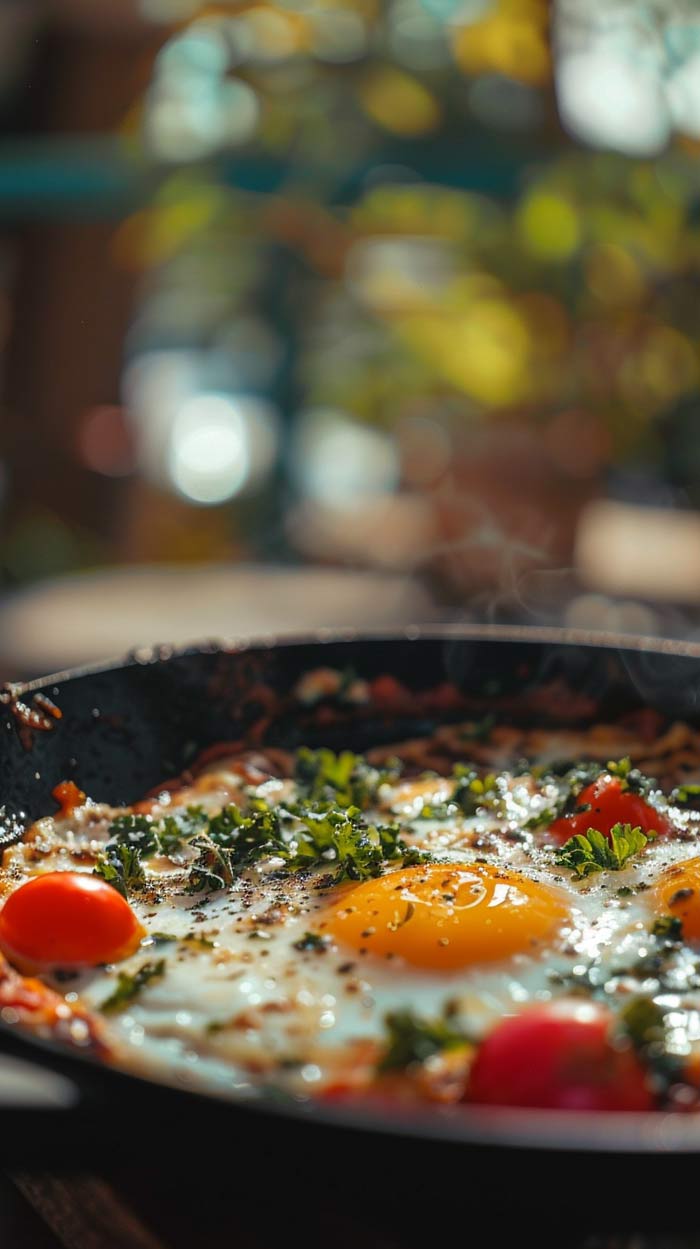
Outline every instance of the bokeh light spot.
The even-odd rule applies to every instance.
[[[526,0],[516,5],[504,0],[496,0],[481,20],[463,25],[454,25],[452,29],[452,46],[455,59],[460,68],[471,74],[495,72],[528,84],[542,85],[550,79],[551,67],[547,39],[548,5],[542,0]]]
[[[665,147],[669,137],[670,119],[662,81],[657,67],[641,60],[637,61],[606,46],[605,40],[560,58],[556,70],[557,96],[562,122],[574,135],[593,145],[612,149],[628,155],[655,155]]]
[[[337,9],[329,8],[324,11],[314,12],[311,16],[313,48],[315,56],[322,60],[332,63],[345,64],[359,59],[366,52],[367,38],[367,30],[361,14],[350,9]]]
[[[509,404],[525,397],[529,386],[528,373],[530,346],[527,329],[521,317],[505,300],[485,298],[476,300],[469,309],[450,317],[416,314],[401,321],[401,333],[408,345],[420,355],[426,357],[434,368],[460,390],[488,406],[496,407]]]
[[[379,126],[395,134],[408,137],[424,135],[433,130],[440,120],[441,112],[439,104],[431,92],[417,79],[395,67],[386,66],[369,72],[360,90],[361,99],[366,112]]]
[[[239,493],[245,483],[249,470],[249,453],[245,427],[241,414],[232,398],[216,394],[198,394],[185,401],[175,419],[171,436],[169,458],[169,473],[173,484],[183,496],[195,503],[211,505],[223,502]]]
[[[544,260],[565,261],[577,248],[580,240],[580,228],[577,213],[572,203],[564,195],[536,188],[528,194],[519,207],[517,221],[524,245],[533,255]]]
[[[235,20],[235,25],[243,29],[245,46],[251,59],[264,65],[285,60],[301,50],[307,39],[307,25],[304,15],[267,6],[259,5],[243,11]]]
[[[85,413],[79,426],[77,437],[77,450],[82,463],[93,471],[107,477],[120,477],[129,475],[135,469],[135,449],[132,432],[127,423],[123,408],[116,405],[101,405]]]
[[[386,434],[353,421],[346,414],[328,409],[311,409],[299,416],[293,451],[293,472],[301,492],[304,496],[335,508],[352,508],[361,500],[388,494],[398,485],[398,456],[394,441]]]
[[[166,43],[157,55],[155,69],[157,73],[165,73],[176,78],[183,74],[219,76],[226,71],[229,58],[227,45],[223,36],[215,27],[193,24],[182,33],[175,36]]]
[[[636,303],[642,297],[645,288],[642,274],[638,265],[628,250],[615,244],[602,243],[590,248],[585,259],[585,272],[587,285],[594,296],[604,304],[612,306],[622,306]]]

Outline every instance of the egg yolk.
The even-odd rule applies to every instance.
[[[519,951],[532,951],[568,917],[568,910],[552,890],[519,874],[486,864],[436,865],[403,869],[363,883],[345,892],[317,926],[345,945],[380,956],[398,956],[417,968],[452,970],[472,964],[502,960]]]
[[[657,914],[675,916],[682,921],[684,937],[691,940],[700,940],[700,857],[679,862],[666,870],[659,878],[653,888],[652,896]]]

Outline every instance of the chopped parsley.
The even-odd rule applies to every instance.
[[[646,797],[653,786],[654,782],[643,774],[639,769],[633,767],[629,756],[617,761],[608,761],[606,769],[609,774],[620,780],[622,792],[631,792],[641,796]]]
[[[493,805],[494,798],[500,798],[501,794],[498,784],[499,779],[496,774],[490,773],[483,777],[479,777],[472,769],[458,764],[454,769],[455,785],[449,801],[456,804],[462,813],[466,815],[475,815],[479,808]]]
[[[158,854],[171,855],[178,851],[208,824],[208,816],[202,808],[192,806],[183,811],[155,820],[146,815],[129,813],[115,817],[109,827],[110,839],[97,860],[94,871],[126,897],[129,892],[141,888],[146,880],[142,861]]]
[[[247,814],[233,803],[210,817],[199,808],[190,808],[180,816],[170,816],[164,821],[148,823],[146,817],[122,817],[94,870],[124,895],[143,887],[146,878],[143,859],[162,851],[163,845],[187,845],[197,854],[188,869],[183,891],[190,894],[215,892],[230,886],[241,871],[267,858],[279,858],[281,871],[324,868],[330,873],[327,884],[348,880],[360,881],[379,875],[385,862],[390,861],[409,866],[432,861],[428,853],[411,847],[403,841],[398,824],[367,823],[358,807],[342,808],[327,802],[303,803],[285,808],[272,808],[260,799],[253,799]]]
[[[577,834],[568,840],[557,853],[555,860],[557,865],[574,871],[579,878],[584,878],[591,874],[606,870],[622,870],[632,856],[645,848],[649,840],[639,827],[617,823],[611,828],[609,838],[593,828],[589,828],[586,835]]]
[[[250,814],[246,816],[232,803],[211,819],[208,833],[198,835],[190,844],[200,848],[198,859],[191,869],[188,892],[211,891],[230,884],[236,872],[269,857],[280,858],[286,870],[325,867],[333,872],[333,881],[362,880],[378,875],[385,861],[401,859],[404,866],[430,861],[430,856],[403,844],[398,825],[368,824],[357,807],[342,809],[327,803],[303,804],[287,809],[274,810],[258,800]]]
[[[560,818],[560,810],[555,806],[542,808],[542,809],[525,820],[522,825],[523,831],[536,831],[539,829],[548,827]]]
[[[317,953],[323,952],[327,947],[329,943],[328,938],[318,933],[306,931],[301,938],[293,943],[293,947],[298,950],[303,952],[308,951],[313,951]]]
[[[420,1017],[410,1010],[388,1013],[384,1020],[388,1035],[386,1047],[377,1067],[378,1072],[385,1072],[404,1069],[415,1064],[421,1064],[437,1053],[461,1048],[468,1044],[467,1036],[442,1018],[428,1020]]]
[[[206,829],[209,822],[209,818],[205,810],[198,806],[189,806],[183,811],[178,811],[161,818],[156,825],[156,834],[158,846],[158,852],[168,857],[180,851],[197,833]]]
[[[186,892],[191,894],[203,892],[208,893],[219,891],[232,883],[234,876],[231,856],[228,851],[219,847],[207,833],[198,833],[190,843],[191,847],[198,850],[197,857],[189,871]]]
[[[99,855],[92,873],[101,877],[126,898],[129,892],[141,888],[146,880],[139,850],[133,845],[112,842],[107,845],[104,853]]]
[[[194,932],[188,932],[181,940],[183,944],[198,947],[204,949],[214,949],[216,944],[213,940],[203,935],[200,935]]]
[[[625,1006],[619,1017],[622,1035],[627,1037],[652,1074],[660,1092],[666,1092],[670,1086],[683,1081],[684,1065],[682,1057],[670,1049],[665,1012],[650,996],[635,997]]]
[[[100,1009],[106,1013],[114,1013],[122,1009],[137,996],[144,987],[152,980],[163,976],[165,969],[165,960],[161,959],[157,962],[146,962],[132,975],[122,972],[118,972],[117,985],[113,992],[101,1005]]]
[[[657,918],[654,921],[651,928],[652,935],[669,942],[677,943],[683,941],[683,925],[680,917],[668,914]]]
[[[169,856],[179,851],[190,839],[207,826],[209,818],[205,810],[197,806],[191,806],[154,820],[148,815],[127,814],[116,817],[109,826],[110,840],[106,849],[113,845],[129,845],[135,849],[145,858],[158,854]]]
[[[119,846],[126,846],[136,851],[143,857],[148,857],[158,852],[158,839],[156,833],[156,826],[149,816],[130,813],[115,817],[109,827],[110,839],[107,850]]]
[[[401,838],[399,825],[368,824],[357,807],[349,807],[344,810],[323,802],[313,805],[300,805],[288,810],[259,809],[244,817],[236,807],[227,807],[222,814],[226,821],[213,822],[209,842],[218,853],[218,860],[209,855],[198,864],[226,883],[234,871],[271,856],[279,858],[288,872],[325,867],[331,874],[329,884],[347,880],[361,881],[379,875],[385,862],[399,860],[406,866],[431,861],[431,855],[406,845]],[[204,880],[197,888],[222,888],[221,884]]]
[[[684,784],[674,789],[671,794],[669,800],[672,805],[683,806],[688,805],[692,806],[697,805],[697,801],[700,796],[700,784]]]
[[[378,876],[385,861],[401,860],[403,866],[410,866],[433,861],[429,853],[408,846],[402,841],[399,825],[367,824],[358,808],[350,807],[344,811],[321,804],[317,807],[298,808],[295,813],[303,828],[292,835],[293,850],[288,861],[292,869],[326,866],[332,870],[332,884],[347,880],[359,881]]]
[[[474,816],[481,808],[494,808],[502,798],[504,778],[492,772],[481,777],[475,769],[458,763],[453,769],[452,778],[454,782],[452,792],[444,802],[424,805],[418,817],[422,819],[447,819],[461,812],[464,816]]]
[[[285,856],[289,848],[282,835],[279,813],[260,800],[253,800],[249,814],[245,814],[234,804],[229,804],[209,821],[208,836],[212,843],[227,854],[231,867],[243,868],[256,862],[262,858],[277,854]]]
[[[620,1015],[620,1022],[624,1032],[636,1049],[643,1049],[662,1040],[664,1033],[664,1014],[660,1007],[649,997],[636,997],[625,1006]]]
[[[571,760],[563,760],[539,769],[523,760],[514,771],[528,771],[556,792],[548,795],[547,805],[524,821],[522,825],[523,831],[534,831],[547,827],[562,817],[581,814],[591,809],[591,803],[581,803],[580,794],[606,772],[620,781],[621,789],[644,795],[648,794],[653,782],[632,766],[629,757],[616,761],[609,761],[605,767],[595,760],[572,764]],[[467,816],[474,816],[483,808],[498,813],[508,774],[489,773],[481,776],[475,768],[465,765],[456,765],[453,772],[454,787],[446,802],[425,805],[418,818],[447,819],[459,812]]]
[[[303,746],[296,752],[294,775],[300,797],[313,803],[328,802],[341,808],[356,807],[366,810],[376,797],[379,786],[389,779],[397,779],[400,767],[396,762],[391,768],[380,771],[368,764],[364,757],[349,751],[335,752],[327,748],[312,750]]]

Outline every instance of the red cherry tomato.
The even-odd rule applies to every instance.
[[[611,1039],[612,1014],[591,1002],[563,999],[557,1002],[531,1008],[498,1024],[482,1043],[472,1066],[467,1097],[476,1103],[535,1108],[606,1111],[644,1111],[654,1108],[654,1098],[647,1084],[646,1074],[632,1048],[617,1048]]]
[[[145,931],[127,901],[110,885],[100,877],[80,872],[48,872],[32,878],[11,894],[0,911],[0,947],[10,961],[23,970],[34,970],[44,965],[87,966],[119,961],[135,951]]]
[[[559,819],[550,826],[549,831],[559,842],[563,843],[576,834],[585,835],[590,827],[608,836],[615,823],[629,824],[633,827],[639,827],[645,833],[652,831],[666,835],[674,829],[669,820],[637,794],[622,790],[620,779],[604,772],[596,781],[582,790],[578,799],[578,805],[589,805],[589,810]]]
[[[376,677],[371,683],[371,700],[379,706],[400,704],[406,701],[407,695],[406,688],[395,678],[388,674]]]

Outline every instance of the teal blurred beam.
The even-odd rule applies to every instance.
[[[549,163],[564,151],[564,144],[555,146],[536,137],[495,137],[476,126],[422,143],[387,139],[374,145],[360,161],[344,164],[342,160],[333,165],[299,161],[289,162],[253,151],[233,154],[224,152],[217,158],[218,178],[223,185],[257,194],[283,194],[287,187],[301,188],[328,205],[349,204],[360,198],[370,184],[375,170],[398,168],[404,170],[403,182],[413,173],[416,181],[445,188],[479,193],[507,200],[517,197],[522,187],[523,175],[537,165]]]
[[[519,192],[523,170],[546,158],[546,148],[530,141],[517,145],[487,143],[477,134],[455,143],[449,139],[423,144],[384,143],[368,153],[363,161],[333,168],[297,160],[290,162],[256,150],[234,154],[225,151],[200,162],[165,163],[151,160],[136,144],[132,149],[112,134],[88,138],[68,137],[0,141],[0,219],[84,219],[117,218],[148,201],[165,178],[183,169],[209,183],[254,195],[284,194],[287,189],[303,187],[320,201],[336,206],[355,201],[366,188],[374,169],[393,165],[407,167],[419,181],[511,199]]]
[[[125,210],[145,199],[154,183],[152,171],[128,153],[124,144],[109,134],[86,139],[79,137],[33,140],[10,140],[0,143],[0,216],[43,219],[59,216],[90,218],[120,216]]]

